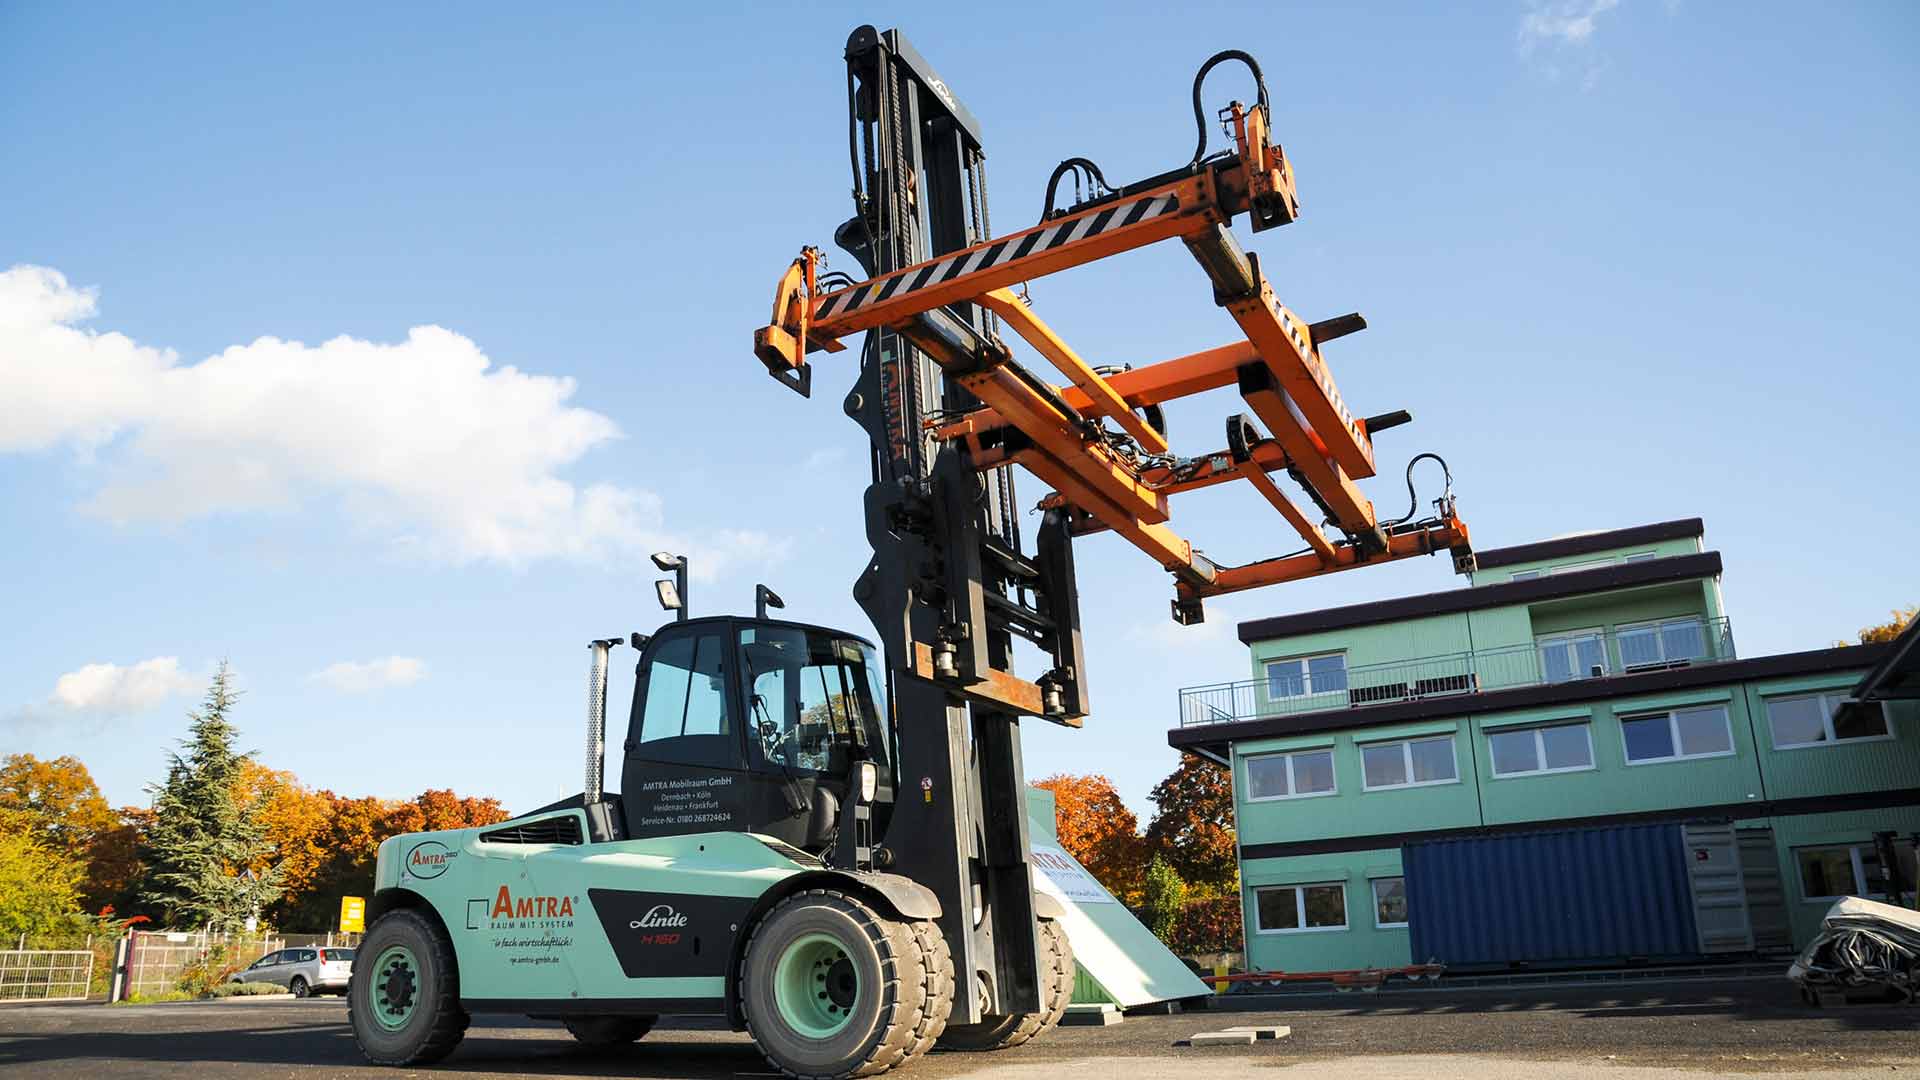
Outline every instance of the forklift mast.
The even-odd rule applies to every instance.
[[[854,596],[875,626],[888,673],[897,735],[896,796],[875,854],[879,868],[920,881],[942,898],[941,929],[952,951],[957,982],[952,1024],[978,1023],[982,1016],[1038,1012],[1042,1007],[1018,724],[1021,713],[1075,725],[1087,711],[1067,512],[1049,511],[1040,527],[1037,555],[1023,555],[1011,468],[976,469],[962,446],[936,436],[939,421],[980,408],[980,402],[907,337],[879,327],[863,343],[858,378],[843,407],[871,442],[872,483],[864,497],[866,531],[874,553],[854,585]],[[991,239],[980,126],[900,31],[862,26],[851,34],[845,51],[855,214],[835,231],[835,240],[872,278]],[[1030,683],[1013,675],[1014,639],[1036,646],[1049,662],[1046,672]],[[958,305],[948,313],[977,335],[995,332],[993,316],[979,305]]]

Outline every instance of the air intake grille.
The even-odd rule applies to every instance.
[[[583,843],[579,818],[569,815],[529,822],[481,834],[480,839],[485,842],[511,844],[556,844],[577,845]]]

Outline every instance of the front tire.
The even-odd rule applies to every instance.
[[[938,1042],[943,1049],[965,1051],[994,1051],[1018,1046],[1057,1026],[1071,1001],[1075,972],[1075,963],[1071,946],[1064,930],[1057,921],[1043,919],[1040,923],[1042,1001],[1044,1010],[1036,1013],[987,1015],[977,1024],[948,1026]]]
[[[816,889],[800,892],[781,901],[752,929],[741,967],[739,998],[749,1032],[769,1062],[786,1075],[806,1080],[835,1080],[876,1075],[897,1066],[931,1043],[936,1021],[928,1012],[941,986],[942,973],[928,970],[939,958],[927,955],[912,925],[883,916],[859,899],[837,891]]]
[[[645,1036],[655,1024],[657,1016],[596,1016],[566,1018],[563,1022],[570,1034],[584,1046],[603,1049],[635,1042]]]
[[[409,1065],[430,1063],[444,1058],[462,1039],[470,1019],[459,1002],[456,962],[450,941],[436,924],[413,910],[401,909],[383,914],[364,937],[358,955],[369,959],[355,963],[348,991],[351,1027],[356,1041],[368,1061],[381,1065]]]

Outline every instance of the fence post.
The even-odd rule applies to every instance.
[[[130,931],[127,936],[118,939],[116,943],[110,982],[108,999],[109,1003],[121,1001],[126,990],[127,971],[132,937]]]

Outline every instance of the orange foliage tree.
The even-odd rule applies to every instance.
[[[1860,631],[1857,640],[1861,645],[1891,642],[1920,614],[1920,606],[1909,606],[1903,609],[1892,609],[1889,621],[1864,628]]]
[[[0,760],[0,815],[5,815],[51,849],[85,864],[86,872],[78,892],[83,908],[91,913],[125,898],[122,894],[137,875],[138,827],[128,815],[137,817],[145,812],[132,810],[113,811],[83,763],[69,755],[43,761],[31,754],[15,753]]]
[[[1127,904],[1138,905],[1142,895],[1147,846],[1138,834],[1138,822],[1105,775],[1057,774],[1036,782],[1033,786],[1053,792],[1056,805],[1056,825],[1061,847],[1082,864],[1106,889]]]
[[[1181,765],[1154,788],[1148,797],[1158,808],[1146,829],[1149,848],[1177,871],[1183,881],[1210,896],[1236,888],[1238,862],[1230,778],[1223,767],[1194,755],[1183,755]]]

